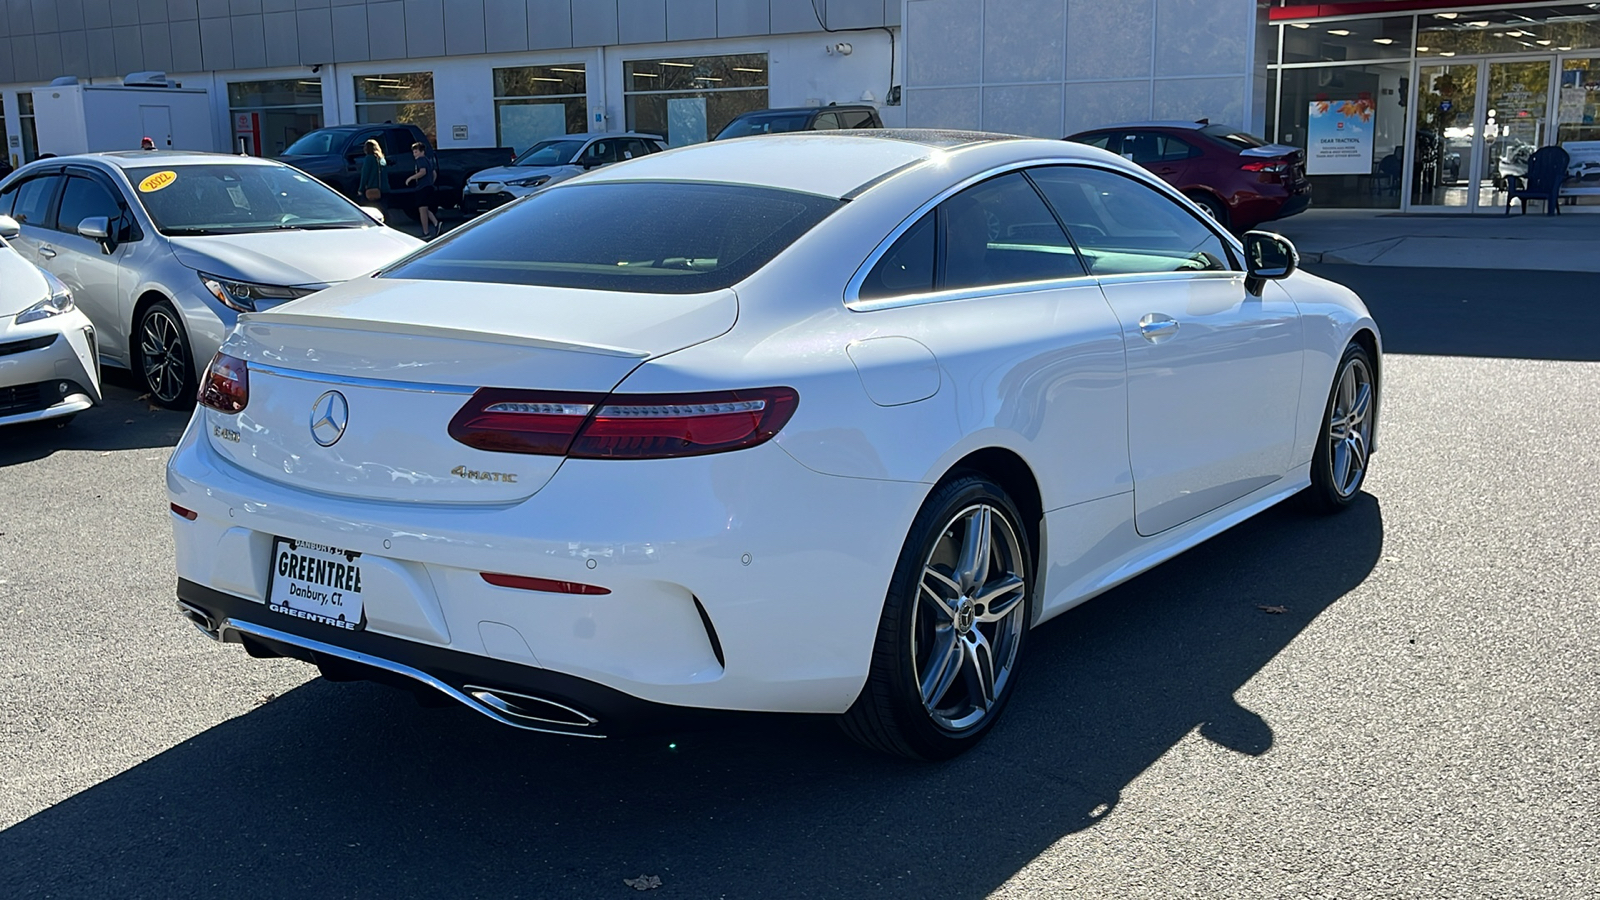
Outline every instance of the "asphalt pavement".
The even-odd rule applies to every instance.
[[[1334,518],[1282,506],[1041,627],[1005,720],[976,752],[942,765],[910,765],[857,750],[824,719],[760,717],[701,732],[593,742],[520,734],[460,708],[425,709],[397,689],[325,682],[297,661],[259,661],[204,639],[176,614],[163,463],[185,417],[148,408],[125,383],[71,425],[0,433],[0,897],[628,897],[624,879],[654,874],[664,897],[1222,897],[1587,898],[1600,896],[1600,659],[1596,646],[1600,543],[1600,276],[1330,266],[1316,270],[1360,289],[1388,337],[1382,425],[1367,497]]]

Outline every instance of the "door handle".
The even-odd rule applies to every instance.
[[[57,256],[57,252],[49,246],[41,246],[38,251],[40,255],[46,258],[54,258]]]
[[[1168,316],[1153,313],[1146,315],[1139,320],[1139,326],[1141,335],[1153,344],[1173,336],[1179,331],[1179,322]]]

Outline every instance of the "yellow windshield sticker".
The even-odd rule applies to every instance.
[[[138,190],[143,193],[148,193],[158,191],[169,186],[177,180],[177,172],[168,170],[151,174],[139,183]]]

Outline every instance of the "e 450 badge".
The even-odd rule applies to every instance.
[[[472,470],[462,466],[458,466],[450,470],[450,474],[469,481],[516,483],[518,476],[514,473],[495,472]]]

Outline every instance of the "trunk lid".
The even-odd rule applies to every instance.
[[[362,279],[262,313],[244,316],[223,350],[250,363],[248,405],[234,416],[205,408],[211,445],[236,465],[259,476],[306,490],[387,502],[442,503],[510,503],[533,496],[558,469],[563,457],[484,451],[459,443],[448,435],[449,422],[479,387],[607,393],[645,360],[714,338],[733,327],[738,301],[731,290],[701,295],[645,295],[542,287]]]

